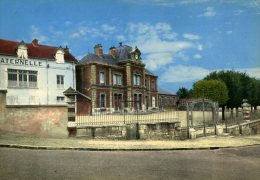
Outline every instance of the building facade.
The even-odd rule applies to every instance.
[[[78,101],[77,112],[80,114],[84,114],[92,112],[108,111],[113,112],[120,111],[123,109],[127,111],[132,111],[137,109],[145,111],[145,110],[158,107],[157,76],[145,69],[145,65],[141,59],[141,52],[137,47],[133,48],[129,46],[120,44],[119,47],[111,47],[108,54],[103,54],[102,44],[97,44],[94,48],[94,53],[87,54],[77,65],[76,68],[77,90],[82,93],[91,98],[91,108],[86,109],[86,103]]]
[[[176,94],[174,94],[165,90],[161,89],[159,89],[158,92],[158,99],[159,107],[165,109],[170,109],[168,110],[176,108],[177,104],[177,98]]]
[[[42,105],[65,104],[65,99],[63,92],[69,87],[75,88],[75,65],[77,61],[69,51],[67,47],[66,48],[49,46],[39,44],[37,39],[35,39],[30,43],[12,41],[0,39],[0,89],[7,90],[7,105]]]

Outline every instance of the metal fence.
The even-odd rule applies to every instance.
[[[102,112],[96,113],[93,115],[77,115],[76,118],[76,124],[78,127],[82,126],[103,125],[119,125],[135,123],[143,123],[150,122],[148,123],[155,122],[168,122],[177,121],[178,119],[178,115],[176,111],[172,110],[169,110],[156,109],[152,110],[146,111],[135,110],[132,112]]]

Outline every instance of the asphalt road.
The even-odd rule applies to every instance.
[[[242,180],[260,179],[260,146],[254,146],[250,147],[229,149],[209,150],[168,151],[115,151],[111,152],[91,151],[71,151],[67,150],[63,151],[55,150],[37,150],[4,148],[0,148],[0,179],[52,179],[125,179],[147,179],[151,180],[156,179],[197,179],[201,180],[206,179],[219,179],[217,180],[228,179]]]

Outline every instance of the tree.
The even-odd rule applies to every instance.
[[[176,92],[178,93],[176,93],[178,98],[190,98],[190,91],[187,89],[183,87],[182,87]]]
[[[238,72],[229,70],[227,71],[216,71],[211,73],[203,79],[205,80],[209,80],[214,79],[221,80],[226,84],[228,91],[228,95],[229,99],[226,103],[225,105],[222,106],[222,111],[224,108],[224,106],[226,106],[231,109],[240,107],[243,99],[248,99],[250,103],[254,106],[260,105],[260,88],[259,81],[254,78],[249,77],[246,73]],[[222,113],[222,118],[224,121],[224,113]]]
[[[226,85],[223,81],[219,80],[201,80],[193,84],[193,97],[198,98],[205,98],[210,99],[219,103],[220,106],[224,106],[228,99],[228,90]]]

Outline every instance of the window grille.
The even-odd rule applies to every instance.
[[[8,69],[8,87],[30,87],[37,87],[37,71],[20,70],[14,69]]]

